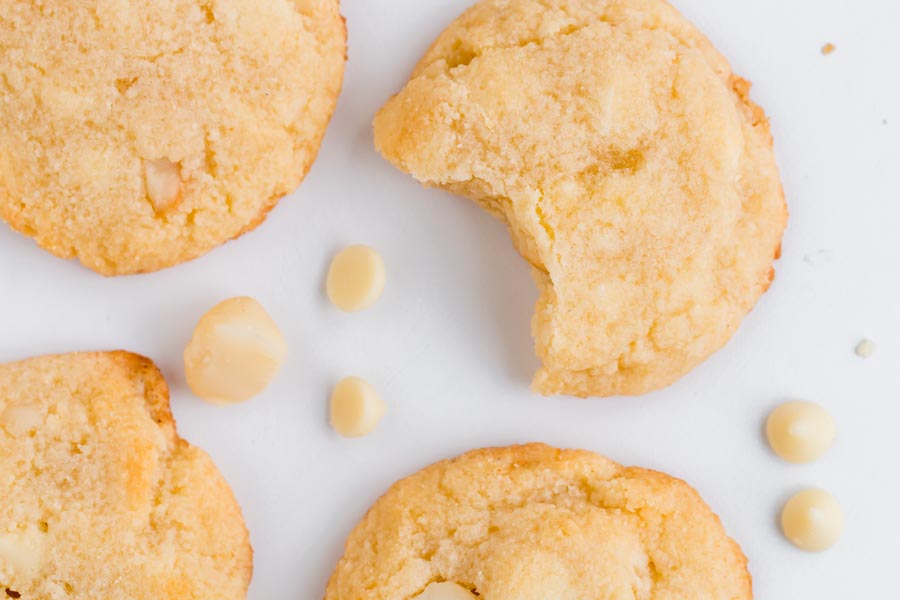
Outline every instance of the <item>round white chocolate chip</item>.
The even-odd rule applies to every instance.
[[[177,202],[181,194],[181,180],[178,165],[167,159],[144,160],[145,181],[148,197],[156,212],[161,213]]]
[[[340,434],[346,437],[358,437],[366,435],[376,427],[386,411],[386,405],[369,383],[358,377],[349,377],[342,379],[335,387],[330,398],[330,421],[333,428]]]
[[[422,593],[414,597],[417,600],[473,600],[477,598],[472,592],[462,586],[452,582],[435,582],[429,584]]]
[[[43,424],[43,417],[39,406],[35,404],[27,404],[23,405],[9,406],[0,412],[0,424],[10,433],[14,435],[21,435],[40,428]]]
[[[0,564],[5,563],[17,571],[27,576],[33,576],[40,570],[43,554],[43,538],[33,529],[18,533],[0,534]]]
[[[214,404],[225,405],[245,401],[261,392],[277,374],[288,350],[285,341],[278,327],[265,310],[256,300],[246,297],[237,297],[222,301],[202,316],[184,353],[185,371],[188,384],[196,395]]]
[[[766,424],[766,432],[769,443],[774,452],[784,460],[794,463],[808,463],[822,456],[832,444],[836,433],[835,423],[829,413],[815,403],[803,401],[791,401],[778,406],[769,414]]]
[[[798,493],[788,500],[783,509],[781,517],[782,530],[786,538],[798,548],[813,552],[826,550],[835,544],[843,532],[844,524],[842,509],[836,499],[826,491],[819,489],[810,489]]]
[[[377,301],[384,289],[386,278],[386,270],[381,256],[372,248],[362,245],[354,245],[344,249],[333,258],[327,274],[326,287],[327,295],[333,304],[344,311],[358,311],[369,307]]]

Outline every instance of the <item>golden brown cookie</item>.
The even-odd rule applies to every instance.
[[[240,510],[229,488],[207,454],[178,437],[168,403],[168,389],[161,374],[150,360],[125,352],[53,355],[0,365],[0,595],[27,600],[127,598],[132,600],[170,598],[203,600],[245,598],[251,576],[252,553]]]
[[[374,122],[376,145],[387,159],[422,182],[468,196],[508,223],[517,250],[532,264],[541,293],[532,325],[542,366],[534,378],[534,388],[543,394],[606,395],[643,393],[671,384],[723,345],[769,285],[787,215],[766,116],[748,97],[749,83],[738,77],[705,37],[664,0],[482,0],[445,30],[419,63],[406,87],[383,107]]]
[[[260,224],[279,198],[295,189],[314,161],[341,86],[347,36],[337,0],[143,0],[126,4],[102,0],[32,2],[8,0],[0,8],[0,201],[0,216],[56,256],[80,259],[86,266],[107,275],[152,271],[190,260]]]
[[[688,484],[661,473],[638,468],[626,468],[593,453],[532,445],[478,450],[435,464],[395,484],[371,509],[349,537],[344,554],[328,584],[324,600],[410,600],[435,581],[452,581],[488,600],[539,598],[597,599],[602,598],[746,600],[752,599],[751,582],[743,552],[726,534],[718,518]]]

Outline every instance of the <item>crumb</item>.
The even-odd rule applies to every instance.
[[[830,43],[826,43],[821,49],[821,53],[826,56],[829,55],[834,52],[836,48],[834,44]]]
[[[869,358],[875,351],[877,347],[875,343],[868,339],[864,339],[859,342],[855,348],[855,353],[859,356],[863,358]]]

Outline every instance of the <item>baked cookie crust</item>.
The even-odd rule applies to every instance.
[[[718,518],[691,487],[676,478],[645,469],[626,467],[587,451],[559,450],[539,443],[522,446],[478,450],[433,465],[395,484],[371,509],[350,535],[344,552],[329,582],[324,600],[410,600],[435,581],[453,581],[490,600],[533,598],[604,598],[746,600],[752,598],[751,581],[741,549],[727,536]]]
[[[200,600],[245,598],[252,572],[252,552],[240,509],[229,487],[207,454],[178,437],[169,407],[168,389],[160,371],[147,359],[124,351],[47,356],[0,365],[0,594],[22,599],[117,598],[141,599],[184,598]]]
[[[191,260],[259,225],[281,197],[296,189],[315,159],[341,87],[346,51],[346,31],[337,0],[144,0],[123,4],[102,0],[36,2],[9,0],[0,7],[0,190],[0,217],[58,257],[75,258],[106,276],[153,271]]]
[[[423,183],[470,197],[507,223],[517,249],[533,266],[540,295],[532,325],[537,353],[543,364],[532,384],[538,393],[598,396],[642,394],[673,383],[726,343],[772,280],[787,215],[767,118],[749,98],[750,84],[732,73],[728,63],[699,31],[663,0],[482,0],[463,14],[441,34],[416,68],[409,83],[381,109],[374,121],[375,145],[388,160]]]

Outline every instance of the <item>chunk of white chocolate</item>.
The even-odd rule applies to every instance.
[[[791,401],[776,407],[767,418],[766,432],[769,443],[775,453],[785,460],[794,463],[808,463],[822,456],[831,445],[836,435],[836,428],[833,418],[825,409],[815,403],[804,401]]]
[[[370,433],[378,424],[386,411],[386,405],[369,383],[358,377],[347,377],[340,381],[334,388],[330,402],[330,420],[333,427],[337,432],[346,437],[359,437]]]
[[[10,434],[18,436],[33,431],[41,427],[44,422],[40,407],[36,404],[25,404],[23,405],[9,406],[0,412],[0,423]]]
[[[422,593],[415,597],[415,600],[475,600],[476,596],[470,591],[462,586],[453,582],[435,582],[429,584]]]

